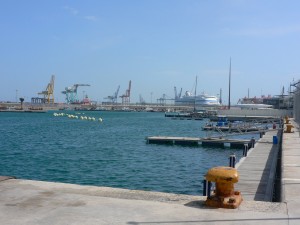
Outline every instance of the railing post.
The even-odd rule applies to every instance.
[[[235,168],[236,161],[236,157],[235,154],[231,154],[229,158],[229,167]]]
[[[203,196],[207,196],[210,197],[211,195],[211,182],[206,180],[205,178],[203,181]]]
[[[251,140],[250,144],[251,142],[251,148],[254,148],[255,144],[255,138],[253,137],[252,136]]]
[[[244,144],[243,156],[246,157],[247,157],[248,151],[248,144]]]

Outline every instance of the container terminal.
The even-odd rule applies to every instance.
[[[222,88],[218,97],[206,94],[205,93],[197,94],[197,76],[194,90],[185,92],[185,94],[182,94],[182,87],[179,92],[175,86],[174,89],[174,98],[170,97],[164,94],[158,99],[156,103],[147,103],[140,94],[139,97],[139,102],[135,103],[131,101],[132,83],[130,79],[128,87],[123,94],[119,95],[120,89],[120,84],[114,93],[105,97],[103,102],[97,102],[90,99],[84,90],[83,98],[81,100],[78,95],[78,89],[84,87],[90,87],[90,84],[82,83],[77,83],[65,88],[60,94],[64,95],[65,101],[62,103],[55,102],[55,75],[51,75],[50,81],[42,91],[38,92],[37,91],[38,97],[32,97],[30,102],[26,101],[23,97],[18,98],[18,90],[16,90],[16,102],[0,102],[0,111],[35,112],[41,112],[51,110],[63,110],[67,109],[72,110],[83,110],[100,111],[104,110],[119,111],[138,111],[186,113],[205,112],[214,115],[219,114],[215,112],[225,110],[228,115],[227,109],[238,109],[233,113],[245,114],[243,109],[259,111],[257,109],[264,110],[268,109],[293,110],[293,104],[292,85],[290,85],[289,94],[285,96],[284,88],[279,95],[272,97],[270,95],[258,97],[250,97],[248,88],[248,97],[241,98],[236,105],[226,105],[222,104]],[[237,110],[243,110],[242,112],[238,112]],[[120,103],[117,99],[121,99]],[[274,115],[274,111],[270,113]]]
[[[209,169],[204,177],[199,179],[205,180],[205,188],[202,196],[196,196],[124,189],[104,187],[86,186],[70,184],[19,179],[16,177],[0,176],[0,224],[7,224],[259,224],[300,224],[300,156],[299,152],[300,146],[299,126],[300,116],[300,82],[295,82],[296,89],[293,94],[293,111],[281,110],[282,115],[277,111],[276,117],[281,118],[277,128],[265,132],[257,142],[252,144],[249,150],[245,145],[244,157],[237,162],[232,154],[229,158],[229,164]],[[236,113],[242,116],[265,113],[265,117],[270,115],[267,110],[249,110]],[[233,114],[232,109],[222,113]],[[182,141],[173,138],[172,141]]]

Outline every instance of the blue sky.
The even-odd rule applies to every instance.
[[[140,93],[149,103],[152,95],[153,102],[164,94],[174,98],[174,86],[187,91],[193,88],[196,75],[198,79],[197,93],[205,92],[216,96],[222,87],[224,101],[228,98],[229,59],[232,58],[232,102],[236,103],[238,99],[246,96],[250,88],[250,96],[271,95],[279,94],[283,85],[287,91],[289,83],[300,78],[300,1],[258,0],[134,0],[94,0],[76,1],[0,0],[0,49],[0,101],[15,101],[17,89],[19,97],[24,97],[28,102],[47,86],[52,74],[56,75],[55,86],[55,101],[63,102],[65,97],[61,93],[65,88],[77,83],[90,84],[90,87],[80,87],[77,92],[80,97],[86,92],[92,100],[103,102],[105,97],[114,93],[120,84],[120,96],[128,87],[128,81],[132,80],[131,102],[138,102]]]

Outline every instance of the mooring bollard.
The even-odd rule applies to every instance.
[[[248,144],[244,144],[243,156],[246,157],[247,157],[248,151]]]
[[[291,124],[286,124],[286,129],[285,133],[293,133],[292,128],[295,127]]]
[[[239,177],[237,170],[235,168],[227,167],[214,167],[216,168],[211,168],[207,173],[205,177],[207,181],[214,182],[216,183],[216,189],[214,193],[209,197],[208,196],[205,202],[206,206],[221,208],[229,208],[233,209],[238,207],[242,201],[243,200],[240,192],[234,190],[234,183],[238,183]]]
[[[210,197],[211,195],[211,186],[212,186],[211,182],[206,180],[205,178],[203,181],[203,196],[207,196]]]
[[[285,116],[285,124],[289,124],[290,120],[288,116]]]
[[[236,157],[234,153],[230,155],[229,160],[229,167],[235,168],[236,161]]]

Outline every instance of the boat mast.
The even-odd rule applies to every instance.
[[[230,60],[229,75],[229,96],[228,105],[228,109],[230,109],[231,103],[231,95],[230,97],[231,91],[231,58],[230,56]]]
[[[196,112],[196,101],[197,87],[197,75],[196,77],[195,89],[194,94],[194,112]]]
[[[197,93],[197,77],[196,75],[196,79],[195,90],[195,97]]]

